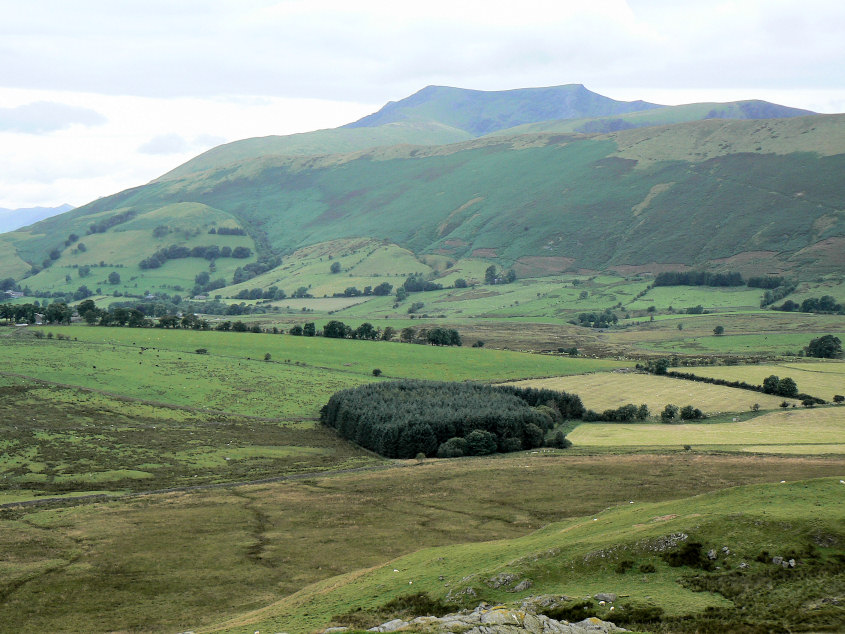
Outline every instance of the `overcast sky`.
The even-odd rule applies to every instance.
[[[666,104],[758,98],[821,112],[845,112],[845,3],[841,0],[508,0],[428,0],[421,2],[362,0],[0,0],[0,208],[83,203],[150,180],[214,145],[247,137],[308,131],[345,124],[431,84],[490,90],[577,83],[614,99],[639,99]]]

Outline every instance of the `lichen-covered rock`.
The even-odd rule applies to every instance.
[[[482,604],[473,610],[447,615],[443,617],[418,617],[410,621],[395,619],[368,630],[375,632],[416,632],[430,634],[593,634],[609,634],[628,631],[596,618],[588,618],[576,623],[563,622],[522,609],[516,609],[503,606],[489,606]]]
[[[529,579],[524,579],[517,584],[517,585],[513,587],[512,592],[521,592],[527,590],[533,586],[533,582]]]

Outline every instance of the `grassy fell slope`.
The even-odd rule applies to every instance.
[[[149,213],[178,204],[202,205],[244,227],[256,243],[281,253],[337,239],[365,237],[386,240],[410,251],[454,259],[475,256],[538,273],[626,266],[648,269],[714,264],[744,270],[744,253],[765,254],[769,270],[793,271],[804,276],[842,271],[836,247],[845,243],[845,200],[838,179],[845,166],[845,115],[831,115],[767,121],[716,120],[625,131],[603,136],[544,134],[479,139],[446,146],[402,146],[320,157],[269,156],[157,182],[109,197],[6,237],[21,259],[37,265],[73,231],[79,233],[90,221],[130,209],[138,214],[131,222],[108,230],[115,233],[141,222]],[[154,245],[137,242],[138,255]],[[13,271],[20,271],[19,261],[7,257]]]
[[[720,103],[698,103],[675,106],[665,106],[608,116],[598,116],[574,119],[568,118],[522,125],[495,134],[515,134],[549,132],[608,133],[627,129],[666,125],[710,119],[777,119],[813,115],[811,111],[788,107],[757,100]]]
[[[514,539],[422,550],[377,566],[314,584],[272,605],[205,631],[245,632],[259,630],[304,632],[328,625],[330,616],[377,609],[392,599],[421,591],[442,602],[452,590],[459,593],[471,586],[476,594],[464,600],[474,606],[480,601],[517,603],[527,595],[563,594],[579,597],[609,591],[625,597],[616,603],[617,618],[625,603],[659,605],[672,618],[686,615],[706,616],[707,607],[723,608],[730,624],[757,622],[762,627],[788,627],[811,620],[817,625],[835,622],[839,609],[825,610],[823,600],[841,587],[841,579],[829,578],[830,586],[815,583],[810,570],[822,560],[841,552],[841,548],[819,547],[821,543],[841,544],[845,520],[841,485],[835,478],[782,484],[751,485],[669,502],[627,504],[593,515],[551,524],[527,536]],[[718,551],[716,566],[736,570],[742,561],[749,566],[746,572],[733,572],[749,582],[755,577],[771,576],[772,560],[756,561],[760,551],[784,555],[794,551],[800,563],[792,575],[777,575],[753,595],[758,605],[740,613],[741,602],[733,603],[716,593],[696,592],[685,580],[706,575],[689,567],[670,568],[660,555],[686,542],[699,542]],[[512,574],[518,579],[530,579],[534,587],[515,593],[506,587],[493,589],[490,582],[499,574]],[[790,611],[768,601],[788,587],[791,591]],[[628,574],[616,570],[622,560],[630,561],[634,570]],[[636,568],[647,563],[655,567],[653,574],[636,573]],[[730,573],[706,573],[711,581]],[[600,616],[614,619],[608,605]],[[718,549],[729,547],[728,556]]]

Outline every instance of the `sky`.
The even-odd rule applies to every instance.
[[[490,90],[577,83],[611,98],[673,104],[755,98],[826,113],[845,113],[845,3],[840,0],[483,0],[409,2],[372,0],[0,0],[0,208],[77,205],[147,182],[216,145],[248,137],[289,134],[344,125],[431,84]]]

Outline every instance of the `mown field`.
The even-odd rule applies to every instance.
[[[725,450],[770,453],[845,454],[845,407],[833,407],[801,409],[767,413],[745,421],[712,424],[702,423],[678,424],[618,424],[584,423],[567,436],[579,447],[682,447],[686,444],[697,450]]]
[[[198,629],[244,616],[290,595],[294,606],[309,583],[376,566],[402,569],[393,582],[360,594],[351,588],[338,605],[371,605],[410,590],[409,579],[422,590],[446,591],[435,575],[447,573],[451,583],[464,558],[455,553],[455,568],[423,577],[393,559],[421,548],[523,536],[553,521],[598,513],[612,505],[670,500],[742,484],[841,475],[842,460],[830,458],[778,458],[676,454],[581,456],[524,453],[496,457],[414,463],[386,470],[352,474],[316,476],[302,481],[160,495],[54,509],[28,508],[1,511],[0,622],[6,631],[178,631]],[[283,607],[272,614],[291,613],[290,628],[270,631],[304,632],[329,623],[335,606],[288,610]],[[672,511],[645,511],[639,519],[628,518],[613,538],[628,541],[622,529]],[[563,574],[567,594],[578,586],[578,574]],[[668,583],[659,585],[658,599],[680,590]],[[456,577],[487,570],[488,559],[478,558],[474,569]],[[655,526],[655,534],[668,534],[682,525]],[[714,600],[685,594],[701,608]],[[448,551],[426,560],[438,567],[437,556],[453,561]],[[824,506],[827,518],[834,518],[836,505]],[[527,553],[511,548],[509,562]],[[599,579],[600,590],[614,590]],[[269,628],[250,625],[250,632]]]
[[[829,401],[837,394],[845,396],[845,361],[817,361],[816,362],[760,364],[737,366],[716,366],[690,367],[687,371],[701,376],[732,380],[742,380],[761,384],[766,377],[775,375],[781,378],[789,377],[796,381],[801,391]]]
[[[739,389],[661,376],[628,372],[606,372],[514,382],[515,385],[564,391],[580,395],[585,406],[599,412],[632,403],[638,405],[645,403],[655,418],[668,403],[681,407],[691,405],[702,410],[707,415],[747,411],[756,403],[763,410],[775,410],[785,401],[791,404],[801,404],[796,400]]]

